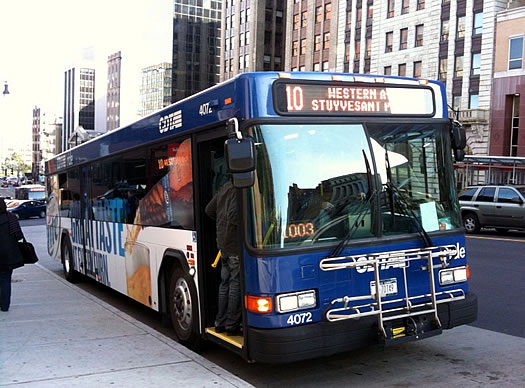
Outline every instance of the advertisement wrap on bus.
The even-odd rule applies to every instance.
[[[470,272],[454,179],[453,161],[462,160],[466,134],[459,124],[448,118],[444,85],[438,82],[406,78],[348,74],[264,72],[244,74],[174,104],[136,122],[71,149],[50,160],[46,166],[48,252],[63,264],[66,280],[76,282],[87,276],[170,318],[178,341],[197,350],[204,341],[213,341],[252,362],[284,363],[345,352],[380,343],[387,345],[424,339],[477,319],[477,297],[467,288]],[[216,325],[222,266],[233,265],[230,256],[218,248],[223,234],[206,208],[230,182],[234,189],[233,223],[238,227],[232,245],[238,253],[241,329],[233,334]]]

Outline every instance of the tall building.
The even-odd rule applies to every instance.
[[[95,128],[95,69],[85,68],[71,68],[65,72],[65,86],[64,109],[63,123],[60,152],[66,151],[80,141],[75,137],[80,127],[80,131],[89,131],[94,132]]]
[[[222,41],[220,77],[220,81],[224,81],[242,72],[280,70],[284,70],[285,6],[286,2],[281,0],[242,1],[236,0],[224,0],[222,6]]]
[[[106,131],[110,131],[119,127],[120,125],[120,104],[121,82],[121,62],[122,58],[120,50],[107,58],[108,70],[106,108]]]
[[[41,115],[41,109],[35,106],[33,109],[32,130],[32,160],[31,167],[32,175],[34,179],[39,176],[40,172],[40,168],[42,156],[40,146],[41,122],[42,124]]]
[[[172,103],[214,85],[219,82],[220,41],[221,0],[182,0],[174,0],[172,75]]]
[[[57,137],[60,133],[62,128],[62,118],[55,115],[46,114],[40,107],[35,106],[33,110],[32,135],[32,148],[31,167],[33,179],[36,181],[41,173],[42,175],[45,170],[45,161],[57,154]]]
[[[492,91],[490,151],[490,155],[525,157],[525,14],[525,1],[510,1],[508,9],[497,14],[496,19],[496,37],[494,57],[494,71]]]
[[[140,115],[143,117],[159,110],[166,106],[170,105],[172,96],[171,90],[172,84],[172,67],[170,63],[163,62],[159,64],[150,66],[142,69],[141,74],[141,87],[140,92],[141,102]]]
[[[329,71],[394,75],[440,80],[446,83],[447,99],[453,111],[466,128],[469,153],[486,155],[489,151],[489,110],[491,102],[491,91],[494,38],[494,23],[496,14],[505,8],[507,2],[496,0],[383,0],[290,0],[287,9],[288,18],[285,66],[286,70],[312,71]]]

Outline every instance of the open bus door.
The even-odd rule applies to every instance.
[[[202,332],[206,334],[206,338],[239,353],[243,352],[244,340],[243,336],[229,336],[224,333],[215,332],[214,322],[218,309],[218,292],[221,279],[221,261],[216,262],[216,266],[212,266],[217,259],[218,251],[216,240],[216,224],[205,212],[206,206],[219,189],[229,178],[226,159],[224,152],[224,145],[227,138],[225,131],[223,136],[217,137],[217,133],[212,134],[208,132],[203,136],[197,139],[198,159],[196,168],[198,179],[198,185],[197,202],[199,207],[197,211],[198,223],[197,221],[198,250],[201,263],[200,270],[200,291],[199,289],[202,323]],[[242,269],[242,257],[241,262],[241,307],[244,292]]]

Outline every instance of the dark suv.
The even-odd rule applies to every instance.
[[[459,199],[464,227],[467,233],[477,233],[483,227],[493,227],[500,232],[504,232],[510,229],[525,229],[525,186],[495,185],[484,185],[464,188],[459,194]]]

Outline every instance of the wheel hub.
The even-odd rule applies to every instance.
[[[173,305],[176,318],[181,328],[185,330],[189,329],[191,327],[192,319],[192,304],[191,297],[188,285],[185,280],[181,278],[177,280],[173,296]]]

